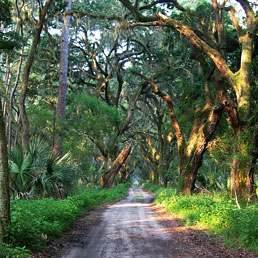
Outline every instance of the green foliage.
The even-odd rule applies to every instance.
[[[98,185],[100,181],[100,179],[104,171],[104,167],[96,162],[88,162],[88,166],[83,170],[83,180],[87,183],[93,184],[94,185]]]
[[[32,157],[30,153],[26,154],[23,154],[23,152],[21,148],[16,148],[11,152],[9,156],[10,160],[10,164],[11,180],[12,184],[11,185],[11,189],[18,194],[28,192],[30,187],[30,182],[33,180],[32,175],[30,172],[30,169],[32,165]]]
[[[1,40],[0,43],[0,49],[11,50],[13,50],[14,47],[17,46],[15,42],[7,40]],[[3,33],[0,33],[0,37],[1,35]],[[6,35],[5,36],[6,38]]]
[[[221,161],[223,158],[226,159],[221,154],[217,156],[216,160],[214,156],[210,157],[209,153],[205,153],[203,158],[203,162],[201,167],[199,168],[197,176],[197,180],[196,184],[201,187],[203,187],[209,190],[210,191],[223,191],[227,189],[229,187],[228,182],[230,175],[230,169],[227,161]],[[219,164],[217,158],[221,160]],[[214,153],[215,149],[213,149]]]
[[[116,108],[112,108],[106,103],[96,98],[89,96],[85,94],[74,94],[72,97],[72,102],[77,103],[76,108],[77,113],[79,121],[78,120],[77,126],[83,124],[83,127],[86,132],[90,134],[109,133],[113,133],[121,124],[121,112]]]
[[[142,186],[149,191],[154,192],[159,191],[157,190],[161,189],[157,184],[151,183],[143,183]]]
[[[28,153],[23,152],[22,148],[16,148],[10,152],[9,156],[11,177],[11,192],[14,197],[24,198],[41,197],[50,197],[50,196],[58,198],[63,197],[72,191],[74,186],[78,181],[78,169],[73,164],[73,162],[69,153],[60,158],[53,157],[50,150],[45,142],[39,139],[35,139],[30,141],[30,149]]]
[[[122,114],[119,109],[111,107],[104,102],[94,97],[91,97],[85,94],[72,94],[66,102],[74,104],[67,106],[67,116],[69,119],[66,125],[67,131],[66,135],[67,141],[64,146],[68,149],[72,149],[74,154],[76,151],[76,156],[83,157],[86,153],[92,155],[89,151],[91,148],[96,150],[96,147],[103,152],[116,156],[115,144],[119,129],[122,123]]]
[[[47,244],[48,240],[52,239],[58,236],[66,230],[68,230],[75,218],[84,214],[85,210],[91,209],[104,203],[110,202],[121,198],[126,194],[128,185],[119,185],[112,189],[88,188],[80,188],[77,193],[63,200],[55,200],[52,198],[45,198],[41,200],[13,200],[11,203],[11,217],[12,223],[11,236],[13,243],[18,246],[25,246],[33,250],[42,250]]]
[[[49,13],[54,16],[55,15],[59,12],[65,12],[65,9],[67,5],[67,2],[64,0],[58,0],[60,1],[55,1],[51,4],[50,8],[50,12]]]
[[[4,25],[12,23],[11,22],[11,9],[12,5],[11,1],[7,0],[1,0],[0,11],[0,25]]]
[[[12,245],[3,243],[0,243],[0,258],[16,258],[14,257],[20,258],[24,258],[29,257],[29,250],[28,250],[24,247],[13,247]]]
[[[52,136],[53,126],[53,119],[54,113],[47,104],[41,101],[40,101],[36,104],[37,103],[31,104],[30,102],[27,106],[27,113],[28,117],[31,127],[34,131],[35,134],[40,135],[40,134],[45,137],[49,135],[52,135],[48,137],[50,138]]]
[[[56,198],[63,198],[69,193],[73,192],[74,187],[76,186],[80,175],[80,171],[73,163],[70,153],[66,153],[63,157],[57,157],[49,156],[43,165],[44,166],[41,172],[36,175],[32,189],[32,193],[38,196],[52,196]]]
[[[0,51],[1,49],[6,50],[13,50],[14,48],[18,48],[20,47],[20,43],[22,40],[22,39],[16,32],[10,31],[4,33],[0,31]]]
[[[185,225],[196,225],[204,227],[211,230],[215,234],[219,234],[224,236],[227,243],[233,247],[236,243],[242,247],[247,248],[251,251],[258,253],[258,209],[257,205],[251,205],[239,210],[231,199],[226,195],[216,195],[212,197],[207,195],[195,195],[189,196],[181,195],[177,195],[173,189],[157,189],[155,193],[157,194],[156,203],[164,206],[167,211],[171,213],[176,214],[185,219]],[[144,186],[149,190],[149,185]],[[154,188],[151,184],[150,189]]]
[[[209,142],[207,148],[211,157],[215,161],[217,165],[225,168],[229,168],[232,163],[234,159],[238,159],[242,162],[247,164],[252,158],[252,154],[255,150],[254,145],[250,144],[253,134],[254,127],[250,126],[248,132],[238,134],[238,137],[234,137],[232,130],[224,130],[224,132],[217,132],[217,133],[213,140]]]
[[[8,27],[11,23],[12,22],[11,17],[12,16],[11,11],[12,5],[11,1],[7,0],[1,0],[0,9],[0,25],[1,29],[0,34],[0,51],[1,49],[6,50],[13,50],[14,47],[18,47],[19,45],[19,43],[18,42],[22,39],[17,35],[19,34],[10,30],[3,32],[2,33],[2,28]]]

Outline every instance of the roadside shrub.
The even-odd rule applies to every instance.
[[[192,226],[197,225],[210,230],[213,233],[223,235],[225,240],[228,245],[234,247],[236,242],[238,247],[240,246],[248,249],[258,254],[258,206],[252,205],[246,207],[239,210],[233,201],[227,195],[217,194],[213,196],[202,194],[197,194],[189,196],[176,194],[174,189],[170,189],[156,188],[155,195],[156,193],[156,198],[155,203],[163,206],[167,211],[167,212],[175,214],[185,220],[185,226]],[[155,189],[152,185],[150,188]],[[146,189],[149,189],[148,184]]]
[[[19,199],[11,201],[11,217],[12,223],[11,236],[13,243],[18,246],[25,246],[32,250],[41,250],[45,248],[48,241],[60,235],[65,231],[69,229],[76,217],[83,215],[85,211],[93,208],[102,204],[117,200],[125,196],[127,189],[126,185],[119,185],[111,189],[103,189],[91,187],[92,188],[82,188],[74,195],[70,196],[63,200],[60,199],[56,200],[52,198],[46,198],[39,200],[25,200]]]
[[[143,183],[142,186],[147,190],[153,192],[155,192],[161,188],[157,185],[153,183]]]
[[[66,153],[63,157],[56,157],[52,155],[52,151],[44,141],[38,138],[30,140],[30,147],[28,153],[25,153],[21,147],[14,148],[9,154],[10,178],[11,183],[10,186],[11,194],[13,198],[22,198],[27,199],[48,197],[63,198],[68,194],[72,193],[78,181],[78,177],[80,172],[78,168],[75,164],[70,153]]]
[[[13,247],[12,245],[8,244],[0,243],[0,258],[15,258],[13,257],[25,258],[29,256],[29,250],[28,250],[24,247]]]

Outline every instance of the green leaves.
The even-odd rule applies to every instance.
[[[121,124],[121,113],[118,109],[110,107],[108,104],[96,98],[89,96],[85,94],[74,94],[72,97],[74,103],[77,103],[76,107],[77,111],[77,114],[79,114],[79,118],[83,120],[87,129],[90,130],[94,128],[99,131],[111,131],[116,128]]]
[[[28,250],[24,247],[13,247],[12,245],[3,243],[0,243],[0,248],[1,252],[0,254],[0,258],[11,258],[15,257],[20,258],[24,258],[29,257],[29,250]]]
[[[96,98],[89,96],[85,94],[74,94],[69,98],[68,103],[70,100],[73,104],[68,106],[67,111],[67,116],[69,119],[66,124],[67,128],[71,128],[67,135],[67,139],[69,139],[69,143],[73,145],[73,149],[77,149],[84,153],[90,147],[85,148],[87,142],[87,146],[93,143],[101,152],[112,153],[112,149],[114,148],[114,143],[118,134],[119,129],[122,123],[122,114],[119,109],[110,106],[104,102]]]
[[[226,242],[230,245],[236,242],[254,252],[258,253],[258,209],[257,205],[251,205],[239,210],[227,196],[221,194],[213,196],[203,195],[191,195],[193,196],[176,195],[173,189],[164,189],[160,188],[156,190],[157,197],[155,201],[156,203],[164,206],[168,212],[170,212],[184,218],[186,225],[195,225],[197,224],[208,229],[212,230],[213,233],[223,235]],[[149,185],[145,185],[146,188],[149,189]],[[151,189],[154,187],[150,184]]]
[[[1,0],[0,11],[0,25],[6,25],[11,23],[11,5],[12,7],[11,1],[7,0]]]
[[[41,200],[23,200],[19,199],[11,202],[11,212],[12,226],[11,235],[13,243],[20,246],[26,246],[32,250],[42,250],[46,245],[48,241],[60,235],[61,233],[69,228],[76,217],[84,214],[85,210],[91,209],[104,203],[118,199],[124,196],[127,192],[126,185],[119,185],[110,190],[102,190],[98,188],[83,188],[79,189],[78,193],[63,200],[55,200],[52,198],[45,198]]]
[[[45,142],[39,139],[32,139],[30,145],[30,149],[28,153],[24,153],[21,148],[17,148],[11,151],[9,155],[11,176],[11,190],[14,197],[30,198],[35,197],[39,198],[47,196],[51,196],[57,198],[63,198],[67,193],[71,193],[74,189],[74,185],[78,183],[78,168],[73,165],[73,161],[70,154],[68,153],[61,158],[53,157],[50,150],[47,146]]]
[[[33,175],[30,171],[33,161],[32,157],[30,153],[24,155],[22,149],[20,148],[16,148],[11,152],[9,156],[10,158],[10,162],[11,182],[11,190],[19,195],[22,194],[28,194],[29,189],[30,187],[30,183],[33,179]]]

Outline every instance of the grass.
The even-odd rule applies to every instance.
[[[69,229],[76,218],[83,215],[85,211],[101,205],[107,203],[120,199],[126,195],[128,185],[119,185],[111,189],[103,189],[91,187],[79,189],[75,195],[70,196],[63,200],[55,200],[52,198],[46,198],[39,200],[23,200],[19,199],[11,201],[11,219],[12,223],[11,232],[11,245],[1,244],[0,247],[0,257],[3,258],[11,257],[12,258],[17,257],[21,258],[28,257],[29,250],[43,250],[47,245],[47,241],[55,238],[61,235],[65,231]]]
[[[167,211],[183,218],[186,226],[198,226],[202,228],[208,229],[214,234],[223,236],[226,244],[230,247],[241,247],[257,254],[258,254],[258,205],[250,205],[239,210],[234,202],[230,198],[229,196],[221,194],[216,194],[213,196],[202,194],[197,194],[189,196],[176,194],[174,189],[170,189],[158,188],[152,184],[145,184],[144,186],[148,191],[154,189],[157,197],[156,198],[155,203],[163,206]]]

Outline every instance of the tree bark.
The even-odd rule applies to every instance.
[[[111,168],[102,175],[100,185],[104,188],[112,188],[114,181],[115,178],[119,171],[122,167],[129,155],[131,151],[131,147],[128,145],[127,144],[119,154],[115,161],[113,163]]]
[[[65,115],[66,103],[66,98],[68,83],[67,79],[68,65],[68,53],[69,35],[69,31],[70,15],[65,15],[62,30],[60,49],[60,70],[59,81],[58,96],[58,100],[56,112],[57,119],[56,120],[57,125],[55,134],[54,141],[53,153],[58,156],[62,156],[62,145],[61,138],[62,130],[63,126],[62,126],[64,119]],[[71,9],[71,0],[66,0],[67,4],[66,11],[70,11]]]
[[[183,156],[180,158],[181,162],[179,165],[179,183],[178,187],[179,191],[185,194],[191,194],[194,189],[194,186],[196,179],[197,172],[202,163],[202,159],[208,143],[216,129],[217,126],[221,118],[223,109],[222,105],[219,103],[214,107],[213,107],[208,116],[204,118],[200,124],[195,119],[195,125],[194,123],[192,134],[185,149],[184,153],[178,153]],[[197,130],[194,129],[196,127],[199,129]],[[201,114],[205,116],[205,114]]]
[[[25,103],[27,91],[30,72],[33,62],[37,47],[38,44],[40,39],[40,35],[42,30],[45,17],[50,6],[53,1],[54,0],[46,0],[45,4],[42,9],[40,13],[39,20],[36,27],[34,34],[34,36],[31,48],[28,56],[26,62],[23,72],[21,88],[21,93],[19,99],[19,103],[20,115],[22,126],[22,145],[24,150],[26,151],[30,150],[29,149],[30,129],[26,111]]]
[[[258,158],[257,151],[257,140],[252,140],[248,132],[246,132],[246,127],[242,128],[240,127],[235,136],[236,145],[235,147],[234,156],[231,163],[231,196],[237,198],[241,201],[244,200],[248,200],[253,197],[254,197],[255,193],[254,174],[254,168],[257,158]],[[252,148],[256,149],[256,150],[252,150]]]
[[[5,130],[5,126],[3,117],[3,113],[1,99],[0,100],[0,242],[2,242],[9,237],[8,236],[8,235],[10,228],[11,223],[10,218],[10,204],[9,183],[9,174],[8,163],[7,146]]]

